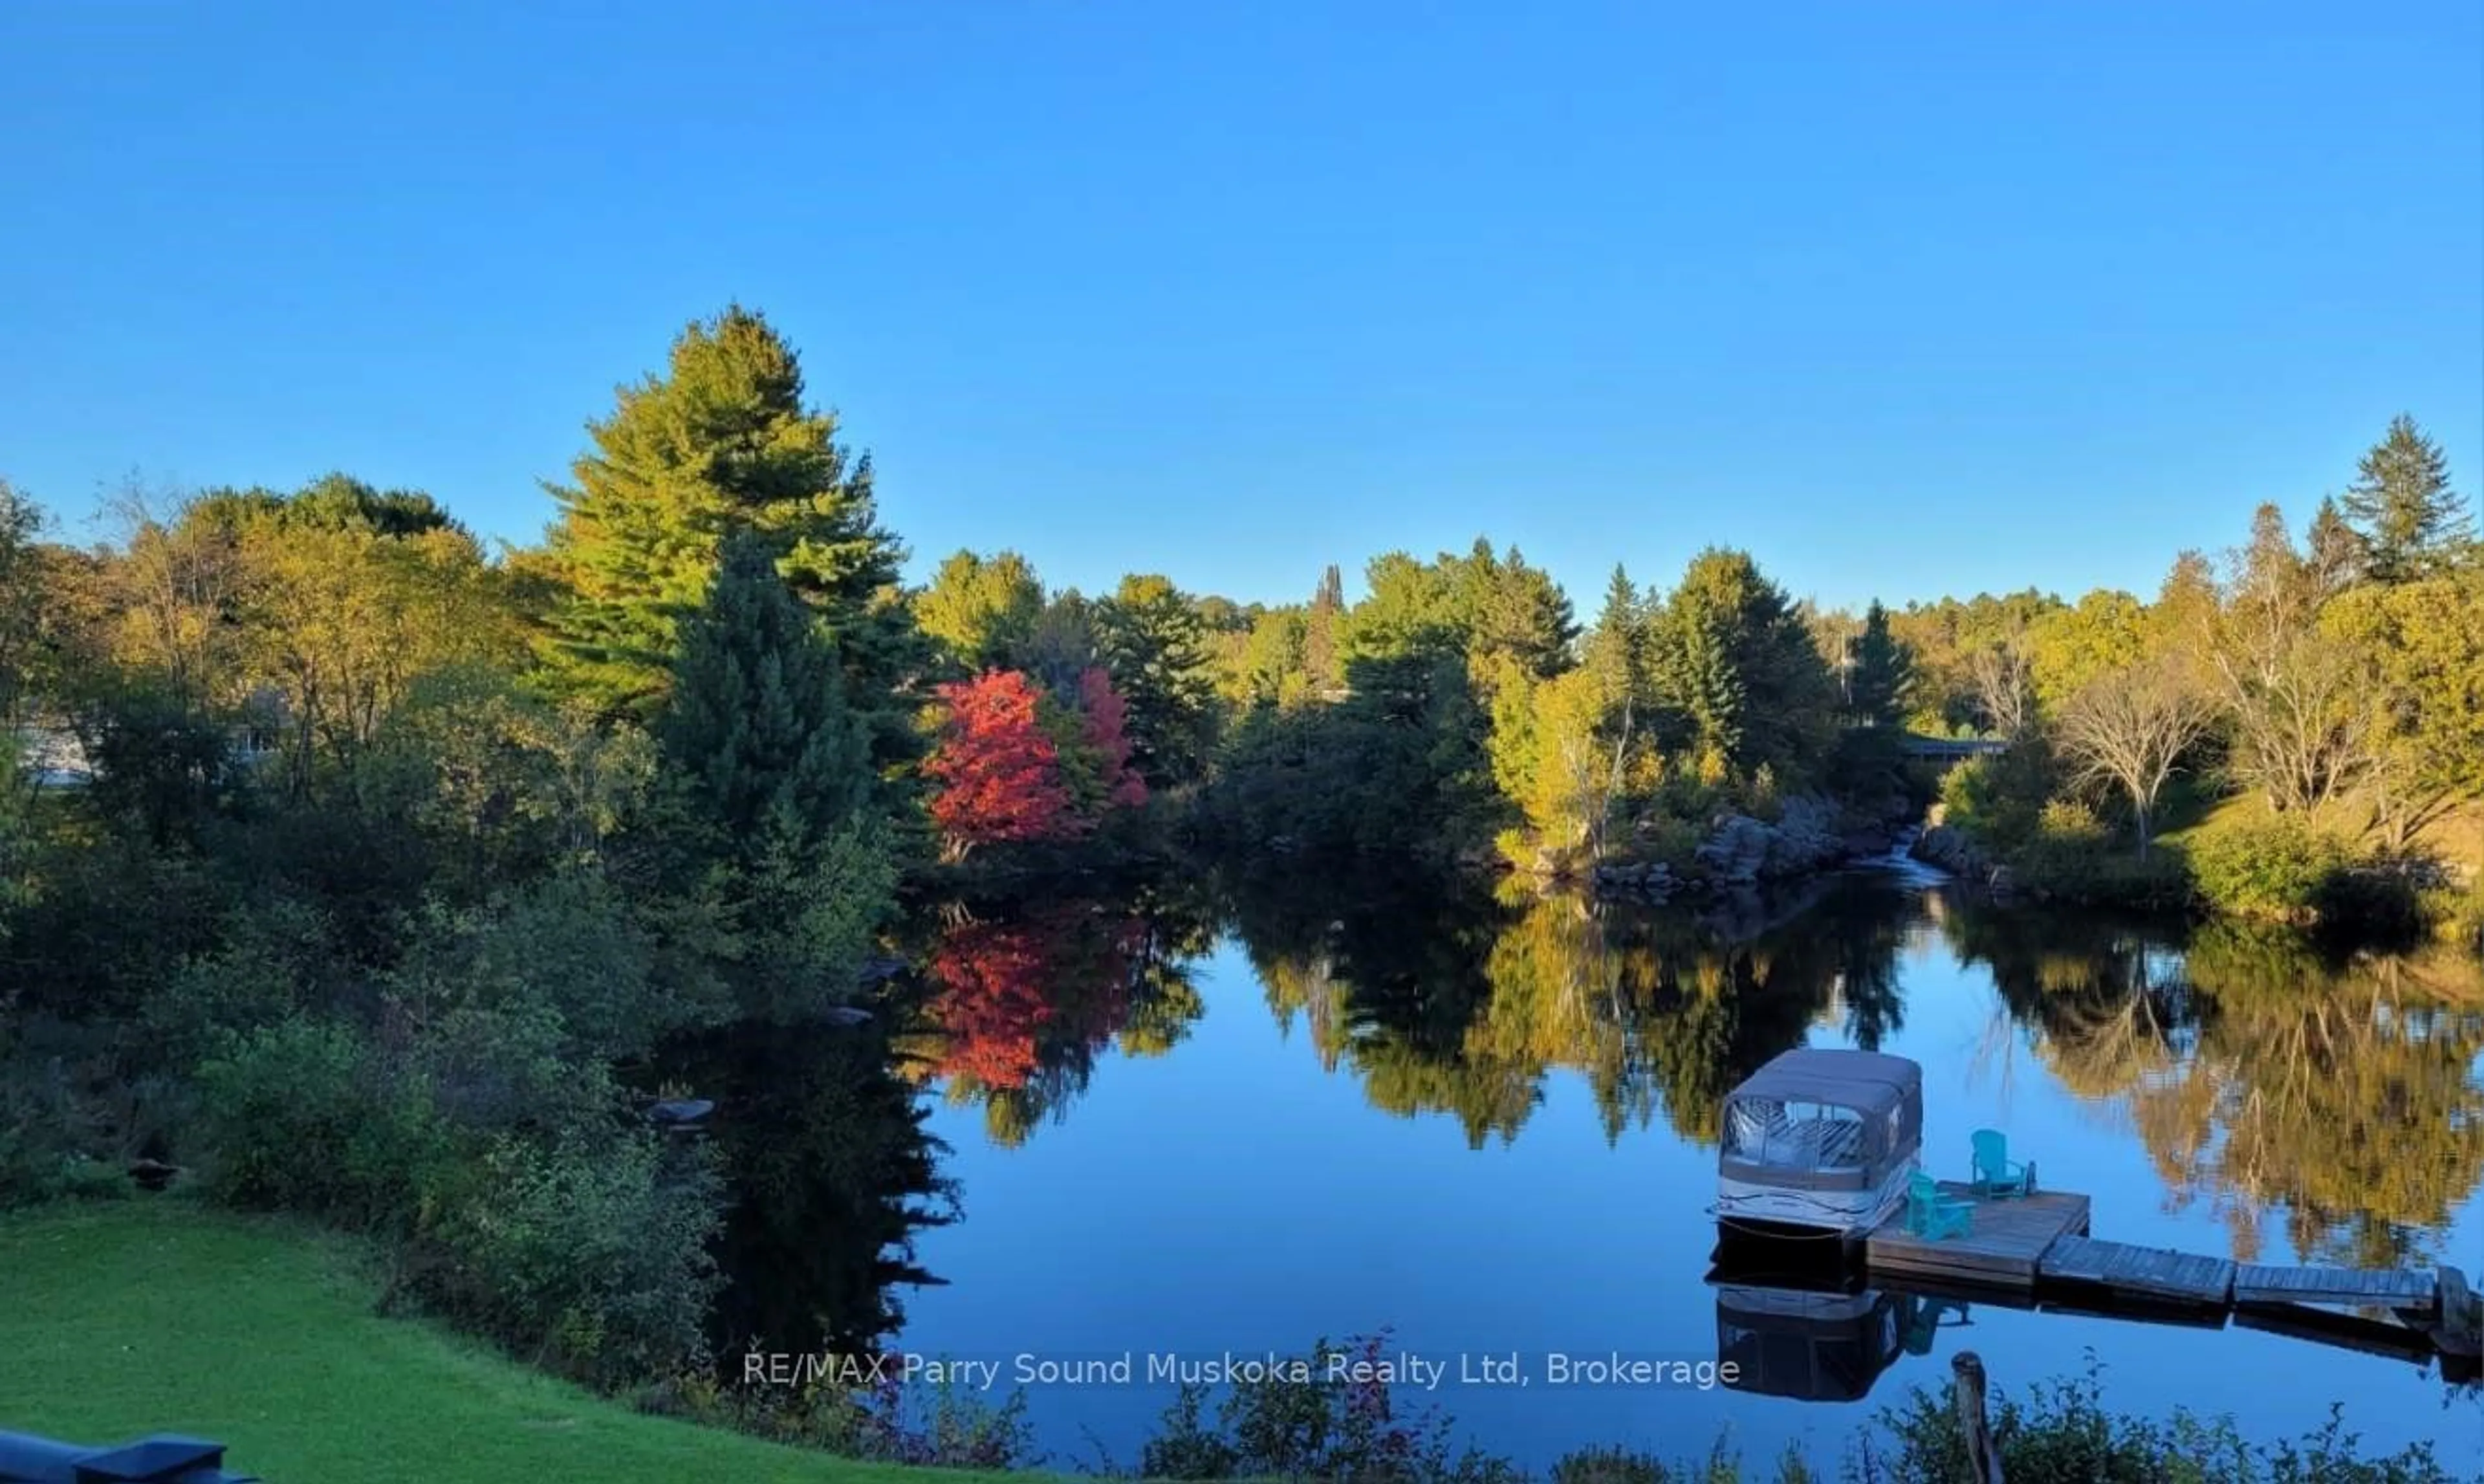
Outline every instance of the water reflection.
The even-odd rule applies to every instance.
[[[1985,967],[2000,995],[1998,1030],[2027,1038],[2066,1090],[2123,1114],[2181,1206],[2205,1205],[2225,1222],[2237,1258],[2256,1258],[2274,1221],[2305,1260],[2391,1267],[2435,1251],[2453,1211],[2484,1180],[2484,965],[2453,950],[2330,956],[2300,935],[2214,925],[2201,928],[1944,899],[1861,874],[1828,882],[1791,914],[1737,921],[1603,906],[1569,898],[1501,900],[1476,889],[1395,883],[1388,894],[1343,906],[1334,888],[1241,896],[1234,920],[1282,1025],[1304,1020],[1324,1066],[1350,1068],[1379,1110],[1455,1114],[1473,1145],[1518,1137],[1553,1069],[1575,1070],[1592,1086],[1608,1139],[1648,1125],[1659,1109],[1678,1136],[1713,1147],[1723,1094],[1768,1059],[1820,1032],[1871,1050],[1904,1025],[1898,962],[1910,941],[1930,929],[1958,962]]]
[[[1282,1026],[1304,1020],[1324,1066],[1352,1067],[1375,1107],[1393,1113],[1447,1112],[1460,1119],[1472,1145],[1514,1140],[1542,1099],[1545,1077],[1556,1068],[1578,1072],[1593,1086],[1607,1139],[1649,1125],[1660,1109],[1681,1136],[1713,1145],[1723,1093],[1826,1017],[1864,1046],[1875,1046],[1903,1020],[1895,967],[1908,919],[1907,896],[1892,882],[1861,876],[1818,888],[1806,901],[1769,916],[1745,909],[1729,918],[1612,908],[1574,898],[1498,897],[1481,887],[1399,879],[1377,901],[1299,880],[1248,886],[1235,894],[1235,924]]]
[[[938,1281],[913,1260],[917,1233],[956,1219],[954,1192],[938,1167],[946,1148],[924,1129],[929,1111],[892,1066],[903,1059],[883,1029],[890,1006],[880,1015],[856,1024],[742,1026],[681,1040],[662,1058],[662,1077],[716,1099],[719,1110],[703,1136],[714,1140],[733,1196],[716,1256],[725,1282],[710,1325],[718,1355],[731,1358],[752,1348],[793,1353],[866,1354],[904,1325],[900,1289]]]
[[[2257,1257],[2273,1221],[2306,1259],[2357,1266],[2398,1267],[2419,1254],[2441,1258],[2437,1240],[2484,1174],[2484,968],[2469,956],[2438,948],[2406,955],[2325,955],[2300,935],[2213,924],[2183,937],[2126,924],[1986,911],[1951,912],[1952,943],[1962,959],[1986,965],[2012,1016],[2031,1031],[2049,1069],[2081,1096],[2123,1111],[2179,1205],[2204,1205],[2226,1226],[2237,1259]]]
[[[1720,1370],[1733,1390],[1806,1401],[1860,1401],[1902,1357],[1930,1355],[1938,1330],[1971,1323],[1966,1304],[1884,1289],[1868,1289],[1853,1295],[1720,1282],[1715,1290],[1716,1353]]]
[[[2453,1217],[2484,1179],[2484,967],[2451,953],[2336,958],[2295,937],[1990,905],[1867,873],[1819,883],[1804,899],[1697,916],[1526,896],[1395,874],[1356,879],[1301,871],[1015,904],[953,904],[924,914],[911,948],[919,1005],[893,1037],[869,1027],[716,1036],[684,1052],[679,1074],[721,1103],[716,1133],[742,1194],[723,1257],[731,1282],[721,1330],[792,1349],[885,1337],[898,1318],[890,1288],[928,1280],[909,1256],[913,1232],[952,1217],[920,1092],[980,1111],[986,1139],[1014,1150],[1137,1058],[1177,1058],[1204,1006],[1194,965],[1220,942],[1239,943],[1290,1057],[1310,1056],[1383,1117],[1446,1116],[1473,1147],[1520,1141],[1565,1072],[1590,1090],[1604,1139],[1714,1146],[1724,1093],[1774,1055],[1808,1040],[1876,1047],[1905,1031],[1904,978],[1937,983],[1942,961],[1970,968],[1968,993],[1991,996],[1993,1037],[2026,1046],[2050,1076],[2144,1149],[2175,1204],[2214,1213],[2245,1259],[2280,1235],[2303,1259],[2376,1266],[2444,1257]],[[1852,1390],[1960,1315],[1906,1294],[1785,1299],[1745,1283],[1717,1290],[1718,1358],[1756,1357],[1751,1387]],[[1212,1141],[1215,1126],[1167,1111],[1158,1126]],[[1240,1144],[1189,1151],[1209,1162],[1251,1157]]]
[[[1108,1047],[1129,1056],[1161,1056],[1173,1050],[1204,1009],[1186,967],[1214,942],[1214,919],[1196,903],[1149,890],[1120,901],[1064,898],[1018,904],[949,904],[936,913],[920,951],[927,1000],[916,1029],[902,1040],[907,1075],[919,1083],[936,1083],[952,1104],[982,1106],[989,1138],[1008,1147],[1021,1147],[1040,1123],[1066,1118]]]

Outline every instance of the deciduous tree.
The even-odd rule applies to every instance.
[[[1005,551],[988,557],[962,550],[943,561],[929,587],[914,600],[916,619],[926,636],[938,645],[949,664],[970,675],[987,668],[1022,668],[1030,658],[1027,652],[1044,607],[1045,593],[1032,566],[1020,553]]]
[[[2139,852],[2144,856],[2150,847],[2153,814],[2164,786],[2212,716],[2208,704],[2170,657],[2163,656],[2097,676],[2065,704],[2055,729],[2059,743],[2082,782],[2111,785],[2122,792],[2130,805]]]
[[[1079,815],[1062,773],[1059,747],[1039,717],[1041,691],[1020,671],[989,671],[974,680],[942,686],[936,691],[947,712],[938,744],[924,765],[935,787],[930,807],[954,860],[978,847],[996,843],[1064,839],[1083,832],[1093,823]]]
[[[2384,847],[2402,853],[2450,805],[2484,794],[2484,575],[2470,573],[2458,577],[2361,587],[2334,601],[2322,614],[2322,632],[2351,654],[2351,694],[2359,723],[2359,776]]]

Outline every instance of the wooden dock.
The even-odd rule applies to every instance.
[[[2090,1198],[2075,1193],[2039,1191],[2021,1197],[1979,1198],[1967,1184],[1941,1182],[1943,1197],[1972,1203],[1969,1230],[1935,1241],[1910,1232],[1902,1210],[1855,1244],[1871,1282],[1894,1288],[1976,1290],[2021,1307],[2222,1327],[2229,1317],[2254,1328],[2377,1353],[2442,1355],[2471,1370],[2484,1351],[2484,1308],[2458,1269],[2381,1271],[2242,1264],[2221,1257],[2092,1238]]]
[[[2436,1270],[2375,1271],[2330,1268],[2306,1268],[2247,1265],[2236,1268],[2232,1280],[2232,1298],[2238,1304],[2309,1304],[2397,1309],[2433,1307],[2437,1300],[2441,1277]]]
[[[2063,1237],[2083,1235],[2089,1228],[2090,1199],[2084,1195],[2040,1191],[2017,1199],[1977,1200],[1967,1185],[1943,1181],[1940,1188],[1944,1198],[1975,1201],[1970,1232],[1932,1241],[1909,1232],[1902,1211],[1873,1230],[1864,1242],[1866,1265],[1872,1272],[1949,1278],[2007,1287],[2033,1288],[2045,1254]]]
[[[2229,1303],[2237,1265],[2228,1259],[2066,1235],[2043,1255],[2039,1270],[2041,1278],[2066,1282],[2085,1283],[2150,1298],[2223,1308]]]

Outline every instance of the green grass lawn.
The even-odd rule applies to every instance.
[[[534,1484],[570,1479],[656,1484],[923,1484],[1007,1477],[860,1464],[634,1413],[492,1355],[433,1325],[374,1315],[375,1285],[352,1244],[292,1225],[219,1214],[169,1196],[47,1209],[0,1217],[0,1427],[89,1444],[116,1444],[151,1432],[183,1432],[228,1444],[230,1468],[282,1484]]]

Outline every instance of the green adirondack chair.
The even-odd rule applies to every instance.
[[[1926,1240],[1937,1240],[1969,1234],[1972,1229],[1973,1201],[1941,1196],[1935,1179],[1919,1171],[1909,1178],[1906,1226],[1911,1234]]]
[[[2009,1160],[2007,1135],[1999,1130],[1981,1129],[1971,1135],[1974,1177],[1972,1186],[1980,1196],[1998,1197],[2025,1196],[2032,1186],[2030,1168]]]

